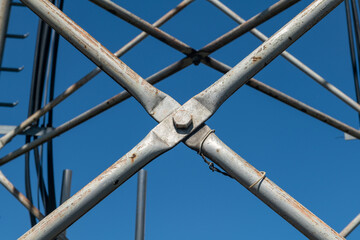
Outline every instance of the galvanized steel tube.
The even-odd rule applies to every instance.
[[[343,229],[340,233],[340,235],[344,237],[344,238],[348,236],[360,223],[360,214],[359,214]]]
[[[141,169],[138,173],[138,177],[137,196],[136,219],[135,232],[135,240],[144,240],[145,236],[145,219],[146,199],[147,178],[147,171],[143,169]]]
[[[238,181],[242,185],[266,204],[287,221],[310,239],[326,240],[345,239],[331,228],[315,215],[303,206],[273,182],[267,177],[263,178],[263,173],[257,170],[223,143],[215,134],[210,134],[203,143],[201,151],[204,155],[210,159]],[[199,143],[211,129],[205,126],[186,141],[186,145],[198,152],[199,150]],[[256,183],[253,187],[249,187],[255,183]],[[262,179],[261,182],[257,180]]]
[[[247,83],[247,85],[253,88],[266,94],[267,95],[276,99],[317,119],[331,126],[356,138],[360,139],[360,131],[332,117],[304,103],[290,96],[259,81],[252,78]],[[225,73],[232,69],[231,67],[214,59],[206,58],[203,61],[203,63],[223,73]]]
[[[155,109],[161,104],[171,104],[174,100],[166,94],[152,86],[143,79],[129,67],[115,56],[74,22],[49,1],[27,0],[21,0],[26,5],[61,35],[105,72],[130,93],[134,96],[149,114],[151,116],[158,121]]]
[[[25,120],[18,126],[13,130],[7,133],[7,134],[0,138],[0,149],[4,147],[8,143],[18,134],[24,131],[24,129],[30,125],[56,106],[96,76],[101,72],[101,68],[97,67],[94,69],[78,81],[69,87],[62,93],[42,108],[37,111]],[[153,24],[154,27],[160,27],[188,5],[194,0],[184,0],[177,6],[171,10]],[[137,36],[113,54],[117,57],[120,57],[134,47],[149,35],[145,32],[142,32]]]
[[[325,80],[325,79],[318,74],[295,57],[288,52],[285,51],[281,53],[282,56],[296,67],[318,83],[326,89],[332,93],[344,102],[355,110],[360,113],[360,105],[355,101],[349,97],[344,93],[333,85]],[[247,22],[219,1],[217,0],[207,0],[209,1],[234,20],[240,24]],[[268,38],[258,30],[254,28],[250,32],[263,42],[267,41]]]

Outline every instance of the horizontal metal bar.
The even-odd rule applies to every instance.
[[[340,235],[344,237],[344,238],[348,236],[360,223],[360,214],[359,214],[343,229],[340,233]]]
[[[155,37],[161,41],[174,48],[187,55],[197,52],[186,44],[177,39],[174,38],[168,34],[161,30],[157,28],[155,28],[149,23],[140,18],[123,8],[111,1],[107,0],[89,0],[102,8],[103,8],[113,14],[121,18],[126,21],[151,35]]]
[[[23,39],[27,38],[30,34],[31,33],[27,33],[23,34],[6,34],[7,39],[8,38]]]
[[[295,57],[285,50],[281,55],[292,64],[307,75],[336,96],[344,102],[355,110],[360,113],[360,105],[340,90],[330,83],[328,82],[322,77]],[[217,0],[207,0],[209,1],[230,17],[235,21],[242,25],[246,21],[243,19],[230,9],[224,5],[224,4]],[[254,28],[250,32],[263,42],[267,41],[268,38],[258,30]]]
[[[19,134],[33,136],[41,136],[50,132],[54,130],[54,128],[52,127],[42,127],[32,126],[32,127],[25,129],[25,131]],[[0,135],[6,134],[14,130],[17,126],[5,125],[0,125]]]
[[[6,67],[2,67],[1,66],[0,71],[15,72],[19,72],[23,70],[24,68],[24,66],[23,66],[16,68]]]
[[[163,118],[163,116],[159,116],[159,114],[167,115],[171,114],[164,109],[162,111],[158,111],[157,106],[170,105],[175,101],[169,96],[148,83],[143,79],[129,67],[115,56],[95,39],[91,36],[68,17],[49,1],[25,0],[20,0],[26,5],[48,24],[80,51],[125,89],[136,98],[136,99],[152,117],[156,120]]]
[[[1,170],[0,172],[0,183],[17,199],[25,208],[29,210],[29,212],[39,220],[41,220],[45,217],[44,216],[34,205],[33,206],[29,199],[20,192],[14,186],[6,177],[2,172]]]
[[[0,102],[0,107],[15,107],[19,102],[20,101],[17,101],[13,102]]]
[[[257,170],[223,143],[215,134],[211,134],[206,137],[206,134],[210,131],[209,127],[205,126],[186,141],[187,145],[199,153],[201,139],[205,139],[202,145],[201,152],[224,170],[248,190],[261,200],[292,225],[310,239],[324,240],[339,239],[344,239],[336,232],[315,215],[298,202],[273,182],[268,179],[267,175],[264,179],[263,173]]]
[[[69,87],[62,93],[42,108],[37,111],[20,124],[14,131],[8,133],[7,135],[0,138],[0,149],[6,145],[13,138],[20,133],[27,127],[32,123],[36,121],[42,116],[52,109],[68,97],[73,93],[83,86],[98,74],[101,72],[101,68],[97,67],[94,69],[77,82]],[[157,27],[161,26],[183,9],[190,4],[194,0],[184,0],[178,5],[173,9],[168,12],[152,25]],[[144,31],[137,36],[113,54],[117,57],[121,57],[122,56],[148,36]]]
[[[264,93],[271,97],[272,97],[280,101],[313,117],[327,124],[336,128],[341,131],[346,133],[360,140],[360,131],[322,112],[296,99],[289,96],[284,93],[269,86],[259,81],[252,78],[247,84],[251,87]],[[223,73],[227,73],[231,68],[231,67],[214,59],[206,58],[203,61],[203,63]]]

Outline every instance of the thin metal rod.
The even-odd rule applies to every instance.
[[[252,78],[247,84],[249,86],[263,93],[280,101],[313,117],[343,132],[345,132],[354,137],[360,139],[360,131],[332,117],[304,103],[290,96],[259,81]],[[231,68],[231,67],[214,59],[205,58],[202,62],[206,65],[210,66],[210,67],[223,73],[227,73]]]
[[[151,117],[157,120],[161,119],[156,108],[164,105],[171,104],[175,101],[169,96],[148,83],[129,67],[115,56],[95,39],[73,21],[49,1],[27,0],[20,0],[26,5],[48,24],[99,67],[132,95],[141,104]]]
[[[41,220],[45,217],[44,216],[35,206],[31,204],[30,200],[20,192],[14,186],[5,176],[2,172],[1,170],[0,172],[0,182],[16,199],[34,216],[39,220]]]
[[[65,169],[63,172],[62,181],[61,192],[60,201],[60,205],[64,203],[64,202],[70,198],[71,188],[72,171],[68,169]],[[66,231],[64,231],[60,234],[63,236],[66,236]]]
[[[159,40],[190,57],[196,58],[197,52],[186,44],[176,38],[161,30],[155,27],[151,26],[148,22],[129,12],[123,8],[111,1],[107,0],[89,0],[113,14],[119,17],[142,30],[148,33]],[[281,0],[262,12],[256,15],[244,24],[235,28],[209,44],[199,51],[202,56],[206,56],[222,47],[250,30],[255,27],[268,20],[282,11],[286,9],[297,2],[299,0]]]
[[[342,237],[315,215],[298,202],[273,182],[269,180],[268,175],[264,178],[263,177],[263,173],[257,170],[223,143],[215,134],[210,134],[203,143],[201,151],[203,154],[223,169],[237,181],[277,213],[297,229],[304,234],[307,238],[320,240],[345,239]],[[211,129],[206,126],[186,141],[186,145],[199,152],[199,143]],[[255,182],[262,178],[262,180],[257,183]],[[254,187],[250,187],[255,183]]]
[[[31,142],[24,145],[20,148],[8,154],[0,159],[0,165],[4,164],[39,145],[47,140],[59,135],[63,132],[71,128],[97,114],[109,108],[112,102],[120,102],[124,100],[128,97],[128,93],[123,92],[106,101],[94,108],[82,114],[57,128],[53,131]],[[220,96],[219,94],[215,95],[210,94],[210,96],[204,98],[203,92],[194,97],[196,98],[200,98],[194,101],[203,101],[203,104],[205,104],[209,111],[209,115],[201,117],[209,118],[221,104],[226,98],[230,96],[229,93]],[[264,59],[257,59],[260,58],[265,58],[262,56],[253,56],[259,53],[258,52],[261,47],[262,50],[262,46],[261,46],[256,50],[243,61],[241,63],[245,69],[247,64],[254,70],[253,66],[257,65],[258,71],[268,63],[264,63]],[[225,83],[229,86],[227,86],[227,91],[234,92],[252,76],[248,75],[242,75],[242,83],[238,82],[239,78],[236,74],[230,73],[230,75],[235,81],[231,82],[239,87],[233,87],[226,79]],[[219,101],[214,110],[212,103],[215,96]],[[288,37],[284,38],[288,43],[288,45],[296,39],[293,35],[293,39],[288,42]],[[248,72],[240,69],[237,73],[243,74]],[[262,51],[261,54],[264,54],[264,52],[269,52],[270,47],[269,49]],[[307,23],[307,27],[313,26],[309,23]],[[288,34],[292,31],[285,31],[285,34]],[[282,51],[279,48],[277,54]],[[261,62],[261,64],[254,64],[256,62]],[[224,77],[217,82],[224,80]],[[321,18],[317,18],[318,22]],[[172,66],[182,66],[180,65],[174,65]],[[226,74],[225,77],[226,78],[229,74]],[[203,91],[206,93],[208,90]],[[212,87],[216,84],[214,84],[210,87]],[[279,31],[281,36],[281,31]],[[303,29],[304,31],[307,29]],[[205,94],[209,95],[209,93]],[[284,47],[285,45],[281,46]],[[256,61],[252,60],[255,59]]]
[[[191,99],[182,106],[175,102],[169,103],[166,107],[170,109],[171,115],[161,114],[164,120],[155,127],[141,142],[109,168],[86,186],[71,198],[55,210],[39,223],[22,236],[20,239],[49,239],[54,237],[83,215],[135,173],[142,168],[153,159],[174,147],[192,132],[198,128],[214,113],[208,108],[205,109],[208,105],[202,101],[196,100],[213,91],[224,78],[222,78],[206,90],[204,94],[200,94]],[[255,67],[248,69],[249,73],[244,73],[250,75],[255,72],[254,68],[259,70],[266,64],[266,60],[271,59],[282,52],[282,47],[290,45],[287,41],[292,40],[287,38],[288,34],[295,40],[299,37],[312,26],[340,3],[340,0],[319,0],[315,1],[263,45],[271,43],[274,47],[272,53],[265,54],[261,54],[256,50],[241,62],[235,68],[224,76],[229,79],[231,74],[237,75],[238,71],[242,71],[242,65],[247,64],[247,59],[259,56],[266,58],[264,63],[260,59],[256,58],[257,63],[254,63]],[[176,129],[172,118],[183,111],[188,111],[192,116],[192,123],[193,127],[186,130]],[[224,101],[228,96],[228,84],[224,83],[225,87],[221,91],[225,94]],[[332,229],[330,237],[336,234]],[[230,77],[230,84],[238,84],[233,82]],[[215,102],[216,108],[220,105]],[[323,226],[320,221],[319,228]],[[262,52],[268,52],[263,49]]]
[[[9,38],[19,39],[23,39],[27,38],[30,34],[31,33],[26,33],[24,34],[6,34],[6,37]]]
[[[340,235],[344,237],[344,238],[348,236],[360,223],[360,214],[359,214],[343,229],[340,233]]]
[[[355,110],[360,113],[360,105],[341,91],[318,74],[292,55],[285,50],[281,55],[287,60],[314,80],[318,83],[336,96]],[[240,24],[244,23],[246,21],[243,19],[222,3],[217,0],[207,0],[209,1],[234,20]],[[268,38],[255,28],[249,31],[262,41],[266,41]]]
[[[262,44],[227,73],[217,81],[199,94],[192,98],[197,101],[209,111],[209,117],[216,112],[216,111],[236,90],[247,82],[247,81],[279,55],[307,31],[343,1],[341,0],[331,0],[327,1],[323,0],[317,0],[312,3],[283,27],[279,30],[270,38]]]
[[[197,52],[186,44],[177,39],[174,38],[165,32],[157,28],[155,28],[149,23],[135,15],[123,8],[111,1],[107,0],[89,0],[102,8],[103,8],[113,14],[121,18],[131,24],[146,32],[152,36],[156,38],[177,50],[187,55]]]
[[[145,216],[146,198],[147,178],[147,171],[143,169],[141,169],[138,173],[138,177],[137,198],[136,218],[135,233],[135,240],[144,240],[145,236]]]
[[[0,102],[0,107],[14,107],[20,102],[16,101],[14,102]]]
[[[62,182],[61,191],[60,204],[64,203],[66,200],[70,198],[71,188],[72,172],[70,169],[66,169],[63,171]]]
[[[9,19],[11,6],[11,0],[1,0],[0,5],[0,68],[2,65],[2,61],[4,50],[5,43],[7,30],[8,26]]]
[[[1,138],[0,139],[0,149],[8,143],[17,135],[24,131],[24,129],[36,121],[42,116],[52,109],[64,100],[77,90],[83,86],[93,78],[98,75],[102,70],[98,67],[97,67],[91,71],[77,82],[69,87],[62,93],[42,108],[37,111],[25,120],[16,128]],[[184,0],[178,5],[173,9],[168,12],[154,23],[153,26],[160,27],[188,5],[194,0]],[[148,36],[144,31],[137,36],[113,54],[118,57],[122,56]]]
[[[235,28],[203,47],[199,52],[202,56],[208,56],[209,54],[214,52],[232,41],[236,39],[245,33],[249,32],[252,29],[264,22],[268,20],[285,10],[299,1],[300,0],[280,0],[260,13],[256,15],[242,24]]]

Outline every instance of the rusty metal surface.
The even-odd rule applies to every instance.
[[[98,66],[74,84],[69,87],[62,93],[57,97],[42,108],[37,111],[19,125],[13,130],[0,138],[0,149],[4,147],[8,143],[18,134],[22,132],[23,130],[48,112],[83,86],[100,73],[101,69]],[[192,2],[192,0],[184,0],[173,9],[168,12],[153,24],[153,26],[157,27],[161,26],[182,10]],[[118,58],[125,54],[139,43],[149,35],[143,31],[137,36],[113,54]]]
[[[179,108],[179,104],[173,100],[169,101],[161,101],[150,114],[159,116],[162,121],[134,148],[76,194],[24,235],[20,239],[48,239],[54,237],[79,218],[119,186],[141,168],[153,159],[172,148],[202,125],[220,106],[231,94],[244,84],[251,77],[279,54],[311,27],[342,1],[316,1],[308,7],[267,41],[242,61],[232,70],[207,89],[190,100]],[[320,220],[311,216],[309,210],[303,209],[300,213],[304,221],[304,225],[299,225],[298,229],[308,236],[312,236],[316,239],[342,239],[339,235]],[[178,129],[173,123],[173,119],[176,114],[180,114],[181,110],[191,115],[192,123],[187,129]],[[22,0],[26,4],[30,4],[31,8],[39,15],[52,13],[52,9],[46,13],[46,4],[37,3],[31,0]],[[281,208],[281,204],[277,205],[269,198],[272,207]],[[133,81],[125,78],[124,82],[130,85]],[[281,201],[287,200],[286,195],[281,195]],[[231,168],[227,170],[231,174],[237,170]],[[319,234],[312,232],[314,228],[318,230]],[[50,21],[46,15],[43,20]],[[309,224],[309,219],[316,224]],[[291,222],[291,218],[283,217]],[[276,209],[282,215],[282,210]],[[93,62],[98,62],[95,57]],[[43,11],[37,11],[40,7]],[[238,73],[242,70],[246,73]],[[172,113],[167,116],[167,112]],[[57,11],[56,14],[62,15]],[[217,94],[219,96],[211,96]]]

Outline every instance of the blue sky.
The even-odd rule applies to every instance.
[[[266,171],[268,177],[338,232],[360,212],[359,193],[357,185],[360,163],[359,140],[345,141],[341,132],[286,105],[244,85],[229,99],[207,123],[226,144],[259,170]],[[182,144],[147,165],[148,181],[145,239],[305,239],[305,237],[234,180],[210,171],[200,156]],[[118,105],[55,139],[54,146],[56,192],[59,199],[62,170],[66,168],[73,170],[72,193],[75,193],[138,143],[157,124],[133,98]],[[287,50],[354,99],[355,93],[350,62],[344,4],[342,4]],[[0,124],[17,125],[26,118],[38,17],[27,9],[13,7],[8,33],[31,33],[26,40],[7,40],[2,66],[26,66],[21,73],[0,73],[0,101],[21,101],[15,109],[0,108]],[[136,178],[133,177],[68,229],[68,239],[132,239],[134,234],[136,195]],[[358,118],[355,111],[343,103],[281,57],[280,56],[254,77],[354,127],[359,128]],[[198,0],[191,4],[161,28],[196,49],[200,48],[236,26],[235,22],[206,1]],[[115,51],[139,34],[139,30],[87,1],[66,1],[64,12],[111,51]],[[121,91],[121,87],[105,74],[102,73],[54,109],[54,126],[58,126]],[[183,57],[182,54],[153,38],[149,37],[120,59],[145,78]],[[167,93],[182,104],[221,77],[221,74],[203,65],[189,67],[158,84],[158,88]],[[94,68],[94,64],[63,39],[60,43],[55,95],[59,94]],[[13,239],[19,237],[29,229],[30,223],[27,212],[4,188],[0,188],[2,203],[0,207],[0,231],[3,239]],[[211,55],[229,65],[234,66],[257,47],[261,42],[249,33]],[[136,0],[117,3],[149,22],[154,22],[181,1],[154,1]],[[270,36],[308,5],[311,1],[301,1],[295,5],[259,27],[262,32]],[[222,1],[246,20],[277,1]],[[20,156],[0,169],[24,193],[24,157]],[[18,136],[0,152],[1,157],[24,144],[24,136]],[[357,228],[348,239],[360,239],[360,232]]]

